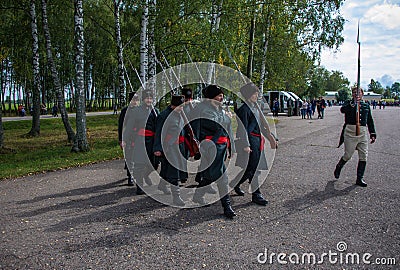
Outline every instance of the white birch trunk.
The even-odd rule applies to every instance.
[[[29,133],[30,136],[39,136],[40,134],[40,81],[39,58],[39,48],[38,35],[37,20],[36,11],[35,0],[31,0],[30,5],[31,27],[32,36],[33,40],[32,49],[33,57],[32,62],[33,60],[33,87],[32,92],[33,108],[32,123],[32,127]]]
[[[263,45],[262,52],[263,52],[261,61],[260,78],[260,85],[259,83],[260,92],[263,93],[263,86],[265,81],[268,74],[268,72],[266,69],[267,57],[269,41],[270,20],[270,15],[268,10],[267,14],[265,34],[264,32],[263,36]]]
[[[211,27],[210,31],[212,39],[213,38],[214,39],[219,29],[221,13],[222,13],[223,0],[220,0],[217,4],[217,0],[213,0],[212,8]],[[213,80],[213,76],[215,72],[215,68],[214,64],[208,66],[207,72],[206,81],[208,84],[215,83],[215,77]],[[210,58],[210,63],[214,63],[215,59],[215,52],[214,49]]]
[[[147,83],[148,65],[148,37],[147,33],[148,21],[148,17],[149,9],[148,11],[149,4],[149,0],[144,0],[142,1],[143,5],[143,10],[141,24],[140,45],[140,78],[143,84]]]
[[[84,35],[83,12],[83,5],[82,0],[74,0],[75,14],[74,13],[75,35],[75,64],[76,76],[75,85],[76,107],[76,136],[74,146],[72,151],[89,151],[89,144],[88,144],[86,131],[87,131],[86,125],[85,102],[84,70]]]
[[[125,80],[124,73],[124,64],[123,51],[123,47],[120,28],[120,12],[121,0],[113,0],[114,6],[115,31],[116,37],[117,54],[118,64],[118,86],[116,90],[116,97],[118,100],[121,95],[127,97]],[[120,99],[119,105],[121,105],[121,101]]]
[[[155,36],[155,31],[156,9],[156,0],[149,0],[149,17],[148,38],[148,50],[149,48],[148,55],[148,78],[154,78],[156,75],[156,65]],[[150,86],[152,89],[156,89],[155,80],[150,80],[151,84]]]
[[[66,110],[64,93],[53,57],[51,39],[49,27],[48,23],[47,10],[47,0],[42,0],[42,5],[43,27],[46,44],[47,61],[50,69],[54,84],[57,100],[57,104],[67,135],[69,142],[73,142],[75,137],[75,133],[71,126],[68,118],[68,114]]]

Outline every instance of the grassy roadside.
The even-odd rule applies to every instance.
[[[31,127],[31,121],[27,120],[3,122],[5,150],[0,155],[0,179],[11,178],[72,167],[85,165],[96,162],[115,159],[124,157],[118,145],[118,116],[114,115],[88,116],[87,118],[88,140],[92,151],[85,153],[71,153],[71,149],[72,145],[67,142],[65,130],[61,118],[41,119],[41,136],[34,138],[28,138],[24,135],[28,133]],[[71,123],[74,129],[74,119]]]
[[[123,153],[120,149],[118,143],[118,115],[109,115],[93,116],[87,117],[88,138],[91,149],[88,153],[71,153],[71,149],[72,145],[66,141],[66,133],[62,122],[60,118],[41,118],[41,136],[34,138],[28,138],[25,136],[29,131],[31,127],[31,120],[25,120],[3,122],[5,148],[0,155],[0,179],[12,178],[73,167],[82,166],[101,161],[123,158]],[[232,117],[232,128],[235,134],[237,126],[236,117]],[[71,123],[75,130],[74,118]],[[271,121],[277,122],[277,119]]]

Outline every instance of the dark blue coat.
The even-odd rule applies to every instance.
[[[208,138],[209,138],[208,143],[202,143],[200,149],[202,154],[200,168],[201,170],[205,169],[202,173],[203,178],[207,181],[214,181],[221,177],[226,169],[224,162],[228,154],[228,151],[235,152],[233,141],[233,135],[231,125],[231,120],[221,106],[215,107],[210,100],[205,100],[197,105],[194,109],[191,116],[197,118],[192,125],[195,135],[200,142]],[[215,159],[212,159],[212,153],[211,149],[213,148],[211,144],[215,145],[216,149],[216,154]],[[228,138],[229,142],[221,143],[217,140],[221,137]],[[211,164],[206,168],[205,164]]]
[[[184,142],[179,143],[179,136],[185,136],[184,128],[184,123],[181,115],[170,107],[167,107],[164,111],[159,114],[157,118],[155,142],[154,143],[153,152],[159,151],[163,153],[163,157],[161,159],[161,167],[160,176],[165,179],[173,182],[178,180],[187,179],[188,175],[186,166],[187,166],[185,154],[185,146]]]
[[[236,165],[242,168],[246,168],[246,170],[250,170],[254,172],[258,170],[267,170],[268,168],[266,159],[264,151],[260,150],[264,147],[264,139],[262,139],[260,129],[259,123],[257,120],[256,116],[259,112],[255,108],[251,109],[247,104],[248,103],[244,103],[236,112],[238,122],[237,135],[237,148],[238,153],[236,161]],[[248,146],[251,148],[250,154],[247,153],[242,149]]]
[[[149,164],[149,161],[155,168],[158,162],[155,157],[153,153],[154,136],[155,132],[156,124],[156,119],[158,112],[154,109],[146,108],[148,107],[143,104],[132,109],[127,111],[124,122],[124,126],[122,134],[122,139],[133,148],[132,153],[128,153],[132,157],[127,157],[127,153],[125,153],[125,158],[127,159],[132,158],[132,161],[136,164]],[[143,130],[147,130],[147,133],[153,133],[153,136],[143,136]]]

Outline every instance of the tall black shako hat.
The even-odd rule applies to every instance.
[[[188,88],[183,88],[181,92],[182,96],[183,94],[186,99],[190,99],[193,98],[193,93],[192,89]]]
[[[183,95],[173,95],[171,98],[171,105],[174,106],[179,106],[185,102],[185,96]]]
[[[152,90],[146,89],[147,90],[143,90],[142,93],[142,100],[143,100],[148,97],[153,98],[154,98],[154,94]]]
[[[250,98],[254,93],[259,92],[259,90],[257,86],[254,83],[250,82],[240,88],[240,92],[242,95],[246,100]]]
[[[216,85],[210,85],[206,87],[202,90],[203,95],[205,98],[212,99],[222,93],[223,93],[222,89]]]

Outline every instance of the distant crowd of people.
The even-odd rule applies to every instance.
[[[318,119],[323,119],[324,117],[325,109],[327,106],[331,108],[332,104],[328,99],[328,103],[321,97],[318,98],[320,99],[306,100],[302,103],[301,109],[301,113],[302,119],[312,119],[315,113],[316,109],[318,114]]]
[[[295,101],[291,99],[287,100],[287,116],[302,116],[302,119],[312,119],[316,110],[318,114],[318,119],[323,119],[324,117],[325,109],[327,106],[331,108],[332,104],[329,100],[327,101],[322,97],[317,98],[319,99],[307,100],[306,99],[303,103],[300,99]],[[271,110],[273,114],[273,116],[278,117],[279,113],[281,109],[279,101],[276,97],[274,101],[273,101]]]

